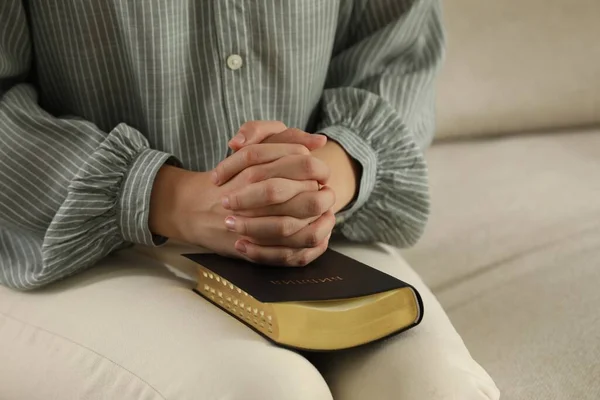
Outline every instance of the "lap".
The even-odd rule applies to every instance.
[[[411,284],[421,293],[425,308],[423,321],[415,328],[382,342],[354,349],[329,354],[316,354],[310,357],[326,379],[336,399],[355,400],[370,398],[374,392],[379,400],[395,399],[426,399],[430,400],[449,399],[479,400],[499,398],[498,390],[486,371],[471,357],[461,338],[454,328],[437,300],[421,279],[399,254],[398,250],[384,245],[371,245],[341,244],[335,249]]]
[[[92,269],[45,289],[29,293],[17,293],[0,286],[0,398],[37,400],[50,398],[71,399],[237,399],[332,399],[329,389],[318,371],[303,357],[294,352],[278,348],[200,298],[190,290],[192,283],[176,277],[160,264],[142,258],[131,250],[105,260]]]
[[[175,275],[158,263],[143,258],[131,251],[110,257],[92,269],[42,290],[30,293],[18,293],[0,286],[0,361],[0,398],[6,398],[157,399],[239,399],[332,399],[346,400],[370,398],[420,399],[449,398],[466,390],[470,393],[490,393],[487,397],[464,396],[459,398],[494,398],[495,387],[485,372],[472,359],[437,302],[412,270],[404,263],[395,250],[382,246],[358,246],[341,243],[333,247],[416,285],[424,297],[426,310],[424,321],[419,327],[381,343],[343,352],[304,356],[295,352],[279,348],[191,292],[192,283]],[[432,396],[427,393],[440,393],[448,397]]]

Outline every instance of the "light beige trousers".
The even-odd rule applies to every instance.
[[[336,243],[333,248],[413,284],[422,294],[425,306],[425,317],[420,326],[387,340],[360,348],[333,353],[301,354],[277,347],[192,292],[193,283],[158,262],[145,258],[131,249],[110,257],[88,271],[36,292],[19,293],[0,286],[0,400],[85,400],[89,399],[198,400],[376,400],[499,399],[499,393],[492,379],[472,358],[437,301],[420,279],[393,248],[380,245],[355,245]]]

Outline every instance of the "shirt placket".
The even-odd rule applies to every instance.
[[[247,16],[243,8],[249,6],[247,1],[241,0],[216,0],[214,4],[215,20],[215,33],[218,45],[219,58],[221,62],[221,70],[223,105],[228,124],[227,131],[229,139],[237,133],[240,126],[250,118],[250,70],[252,66],[249,60]]]

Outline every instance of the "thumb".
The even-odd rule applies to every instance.
[[[239,129],[237,134],[229,141],[228,145],[232,150],[237,151],[246,146],[263,142],[267,138],[274,134],[281,132],[287,129],[286,125],[279,121],[268,121],[250,121],[243,124]]]
[[[296,129],[288,129],[283,132],[270,136],[263,141],[263,143],[280,143],[299,144],[303,145],[311,151],[315,150],[324,146],[327,141],[327,136],[320,134],[312,134]]]

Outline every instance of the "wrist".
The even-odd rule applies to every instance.
[[[334,191],[336,195],[336,202],[334,206],[334,212],[336,213],[348,206],[355,198],[358,192],[361,174],[361,167],[359,163],[348,154],[340,144],[329,138],[327,143],[324,147],[317,149],[312,152],[313,156],[322,160],[330,167],[331,175],[328,184]]]
[[[157,174],[152,190],[150,204],[149,227],[152,233],[169,238],[182,239],[186,236],[182,231],[181,220],[187,213],[186,211],[195,196],[198,192],[199,186],[202,187],[202,180],[208,182],[208,173],[203,173],[190,171],[168,165],[164,165]],[[196,206],[202,207],[203,196],[196,197]]]

